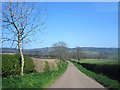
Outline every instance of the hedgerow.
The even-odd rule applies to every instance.
[[[19,54],[14,55],[10,55],[6,54],[7,55],[2,55],[2,76],[6,76],[4,77],[12,75],[20,74],[20,71],[21,67],[20,69],[21,65],[21,59]],[[24,73],[30,73],[35,71],[35,66],[32,59],[26,56],[24,56]]]

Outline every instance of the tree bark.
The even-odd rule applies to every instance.
[[[24,64],[24,58],[23,53],[21,47],[21,42],[19,41],[18,43],[19,51],[21,58],[21,68],[20,75],[23,76],[23,72]]]

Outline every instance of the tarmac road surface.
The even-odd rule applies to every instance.
[[[52,84],[47,88],[102,88],[107,89],[105,87],[100,84],[96,81],[87,76],[76,68],[71,62],[67,62],[69,63],[68,66],[68,67],[64,74],[59,78]]]

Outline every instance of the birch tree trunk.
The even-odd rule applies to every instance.
[[[23,76],[23,72],[24,64],[24,58],[23,53],[21,48],[21,44],[20,39],[18,36],[19,42],[18,43],[19,51],[21,58],[21,68],[20,75]]]

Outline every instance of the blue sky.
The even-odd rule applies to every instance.
[[[24,45],[24,48],[37,48],[48,47],[52,46],[52,44],[57,42],[60,41],[64,41],[67,43],[68,47],[72,47],[71,48],[78,46],[83,47],[118,47],[118,3],[116,2],[102,2],[104,3],[100,2],[74,2],[76,3],[70,2],[60,2],[56,3],[49,2],[47,3],[48,17],[46,25],[47,27],[46,29],[42,31],[42,33],[36,35],[36,42],[33,42],[27,45]]]

